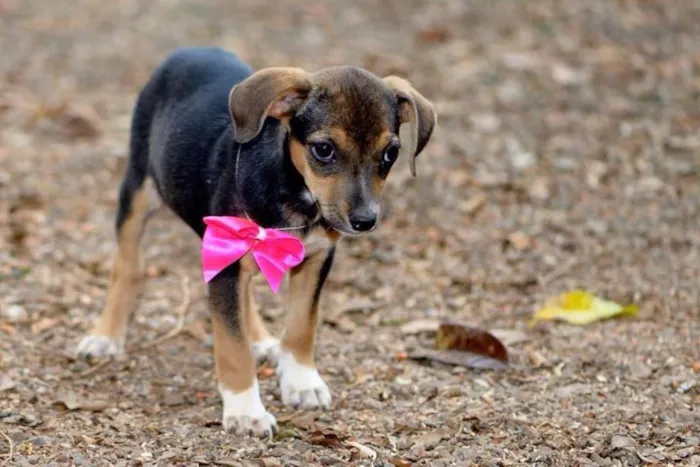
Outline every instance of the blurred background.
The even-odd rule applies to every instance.
[[[697,405],[700,399],[700,3],[691,1],[384,0],[310,2],[274,1],[0,0],[0,375],[0,456],[14,450],[10,465],[153,462],[159,465],[250,461],[262,465],[361,465],[368,460],[346,445],[316,443],[310,433],[318,431],[358,440],[375,451],[377,465],[700,465]],[[218,45],[235,52],[254,67],[299,66],[311,71],[335,64],[359,65],[379,75],[401,74],[436,105],[440,125],[418,163],[418,178],[412,179],[403,160],[389,176],[388,217],[376,235],[344,241],[325,296],[326,319],[320,335],[319,365],[337,401],[331,413],[299,420],[280,406],[274,378],[262,381],[267,406],[285,423],[286,436],[271,443],[236,441],[220,432],[206,309],[196,238],[169,214],[154,219],[144,242],[148,281],[140,309],[131,328],[127,361],[95,369],[71,357],[71,349],[103,305],[115,243],[112,228],[135,96],[159,62],[177,46]],[[455,318],[476,326],[509,330],[525,337],[512,347],[512,369],[498,373],[398,360],[396,356],[428,344],[424,333],[404,331],[409,322]],[[527,327],[532,312],[545,298],[577,286],[640,308],[637,317],[580,327],[550,323]],[[187,331],[151,350],[139,346],[172,328],[182,296],[181,275],[191,278]],[[284,306],[258,282],[259,301],[265,316],[278,331]],[[66,397],[87,398],[92,409],[65,403]]]

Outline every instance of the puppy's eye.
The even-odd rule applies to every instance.
[[[332,144],[325,142],[321,142],[317,143],[311,143],[311,152],[315,158],[319,161],[324,163],[328,163],[332,162],[335,158],[335,150]]]
[[[382,158],[382,165],[389,167],[395,162],[399,154],[399,147],[393,145],[388,148],[384,151]]]

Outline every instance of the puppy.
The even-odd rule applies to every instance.
[[[141,275],[139,243],[147,220],[148,206],[145,182],[151,178],[163,202],[201,237],[205,231],[204,216],[247,215],[264,227],[284,228],[303,239],[306,249],[305,260],[290,273],[289,312],[281,342],[270,335],[254,306],[250,283],[257,268],[248,255],[224,270],[209,283],[209,304],[212,314],[216,372],[223,405],[223,427],[239,435],[269,436],[276,430],[276,421],[261,402],[256,375],[256,357],[276,360],[283,404],[310,409],[330,407],[331,393],[314,365],[314,342],[319,316],[318,305],[321,291],[332,265],[336,243],[341,235],[358,235],[375,229],[380,215],[380,196],[386,179],[400,151],[408,155],[415,176],[415,159],[426,145],[437,122],[433,106],[406,81],[397,77],[380,78],[365,70],[348,66],[328,68],[312,73],[296,68],[268,68],[255,72],[234,55],[218,48],[190,48],[173,52],[155,72],[138,97],[132,120],[129,163],[121,186],[116,226],[118,245],[105,307],[92,330],[78,345],[79,356],[103,357],[123,353],[129,313],[136,305]]]

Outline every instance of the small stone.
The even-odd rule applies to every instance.
[[[470,120],[475,130],[481,133],[490,134],[496,132],[500,128],[501,124],[501,119],[497,116],[493,114],[488,113],[486,114],[479,114],[471,116]]]
[[[611,439],[610,444],[612,448],[616,449],[634,446],[636,442],[631,438],[627,436],[618,435],[614,435]]]
[[[508,243],[520,251],[524,251],[531,248],[534,243],[533,238],[520,231],[516,231],[507,236]]]
[[[551,74],[552,78],[555,82],[564,86],[574,86],[582,84],[586,82],[588,78],[588,74],[581,70],[577,70],[566,65],[560,64],[556,64],[551,67]]]
[[[5,319],[11,323],[21,322],[27,320],[28,314],[25,308],[19,305],[12,305],[3,311],[3,315]]]
[[[509,79],[499,86],[497,91],[497,95],[500,102],[505,105],[513,104],[518,102],[522,100],[525,94],[522,83],[512,79]]]
[[[677,391],[679,393],[686,393],[690,391],[695,385],[695,381],[686,381],[684,382],[679,384]]]
[[[629,374],[632,379],[639,380],[648,378],[652,373],[652,369],[648,367],[648,366],[641,362],[633,362],[629,364]]]

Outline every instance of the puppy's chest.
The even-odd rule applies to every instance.
[[[305,255],[307,258],[319,252],[327,250],[333,246],[333,243],[325,230],[319,228],[311,231],[303,240],[305,251]]]

